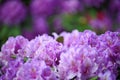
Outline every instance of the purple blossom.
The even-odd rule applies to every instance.
[[[23,51],[24,55],[21,56],[26,56],[34,58],[35,57],[39,58],[40,59],[45,61],[47,65],[51,66],[56,64],[57,57],[58,59],[60,54],[60,53],[62,50],[62,45],[63,44],[59,43],[51,37],[47,35],[41,35],[43,36],[39,36],[32,40],[30,42],[21,52],[22,53]]]
[[[36,17],[42,16],[46,16],[45,17],[52,14],[54,9],[54,0],[31,0],[30,8],[31,10],[31,15],[32,13],[33,17],[37,18]]]
[[[6,43],[2,46],[1,50],[2,54],[2,58],[6,60],[12,59],[10,58],[14,56],[16,57],[18,54],[19,56],[19,50],[25,47],[25,46],[28,42],[28,40],[21,36],[17,36],[16,38],[12,37],[10,37]]]
[[[99,8],[104,1],[105,0],[96,0],[98,1],[94,0],[82,0],[82,1],[85,5],[89,7],[94,7],[92,6]]]
[[[92,77],[95,71],[96,73],[97,67],[98,69],[96,62],[95,64],[94,59],[96,54],[96,50],[95,52],[93,47],[93,50],[92,48],[87,46],[82,46],[82,45],[78,47],[70,47],[69,50],[68,48],[66,52],[61,54],[60,59],[60,63],[58,67],[58,72],[60,76],[61,80],[62,78],[67,79],[71,79],[75,77],[77,77],[79,79],[84,79],[82,80],[88,79],[92,74]],[[91,57],[92,55],[92,59]],[[89,51],[90,50],[92,51]]]
[[[86,30],[82,33],[77,30],[73,30],[75,31],[72,31],[72,33],[63,32],[59,35],[64,37],[64,46],[68,46],[66,47],[77,45],[83,45],[88,44],[92,46],[93,45],[96,43],[95,41],[97,37],[97,36],[94,32],[87,30]],[[60,37],[58,35],[54,34],[55,38]],[[91,40],[94,39],[93,41]]]
[[[12,80],[41,80],[48,79],[53,77],[53,75],[49,67],[48,68],[44,61],[42,61],[35,59],[33,59],[28,61],[20,68],[19,69],[17,73],[17,77],[16,77]],[[50,72],[46,74],[44,71],[46,70],[47,68]]]
[[[100,36],[99,39],[101,40],[100,44],[103,43],[101,46],[101,47],[103,46],[105,47],[103,47],[105,51],[106,48],[110,49],[109,52],[111,53],[108,54],[111,59],[111,61],[116,63],[116,60],[119,62],[120,55],[119,57],[120,51],[120,45],[119,47],[120,41],[119,32],[113,32],[115,33],[110,32],[106,32],[105,34]],[[101,38],[102,36],[102,40]]]
[[[120,10],[119,13],[117,15],[117,22],[120,23]]]
[[[79,1],[77,0],[65,0],[67,1],[63,1],[62,4],[62,12],[65,13],[73,13],[77,12],[79,4]]]
[[[23,30],[22,33],[23,36],[29,40],[34,39],[36,34],[33,32],[35,31]]]
[[[41,18],[34,19],[33,24],[33,26],[34,32],[38,34],[39,33],[40,34],[49,33],[48,29],[49,31],[48,27],[49,29],[48,24],[46,19],[41,17]]]
[[[57,33],[59,33],[63,31],[64,29],[62,25],[62,19],[60,17],[56,17],[54,20],[54,28]]]
[[[115,75],[113,74],[109,71],[104,72],[106,73],[100,73],[99,75],[99,79],[102,80],[116,80],[114,77],[110,77]]]
[[[22,2],[18,1],[16,1],[10,0],[12,1],[8,1],[2,5],[1,10],[1,17],[0,17],[2,22],[5,24],[11,25],[16,24],[17,24],[21,23],[24,19],[26,15],[26,10],[25,6]]]
[[[117,70],[120,66],[120,55],[119,57],[120,51],[120,33],[118,32],[112,32],[108,31],[103,34],[99,35],[96,34],[96,33],[89,30],[85,30],[84,32],[80,32],[76,30],[75,30],[70,33],[71,32],[63,32],[59,35],[55,33],[53,33],[54,37],[49,36],[46,34],[37,36],[36,38],[29,41],[23,37],[21,36],[16,37],[16,38],[12,37],[8,39],[8,40],[3,46],[0,53],[0,75],[1,73],[0,79],[3,80],[9,80],[7,79],[14,80],[60,80],[66,79],[64,80],[74,79],[81,80],[85,80],[94,78],[102,80],[116,80],[116,79],[118,75],[118,70]],[[57,40],[61,38],[59,37],[63,37],[63,43],[61,43]]]
[[[119,28],[115,31],[120,32],[120,28]]]
[[[11,60],[6,63],[8,64],[3,67],[2,68],[3,72],[4,70],[3,79],[3,80],[6,79],[4,80],[9,80],[7,79],[12,80],[13,80],[14,77],[16,77],[16,74],[18,70],[21,66],[23,63],[20,58],[16,58],[18,59]]]
[[[119,9],[120,5],[120,1],[118,0],[113,0],[115,1],[110,0],[109,9],[112,14],[115,14],[119,12],[120,11],[120,7]]]
[[[103,15],[99,15],[99,14],[98,12],[98,17],[95,19],[91,19],[89,23],[90,25],[93,29],[98,31],[99,30],[105,31],[110,30],[111,30],[112,26],[112,22],[111,21],[113,20],[109,19],[111,18],[104,14]],[[99,16],[100,16],[100,17],[99,18]]]

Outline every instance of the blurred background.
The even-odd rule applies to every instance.
[[[83,31],[87,29],[93,30],[94,31],[98,34],[104,33],[106,31],[120,31],[120,0],[0,0],[0,46],[7,40],[9,36],[13,36],[22,35],[30,40],[34,38],[36,36],[40,34],[40,35],[45,33],[51,35],[52,32],[61,33],[59,32],[66,31],[71,31],[74,29],[78,29],[79,31]]]

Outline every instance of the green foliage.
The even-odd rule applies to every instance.
[[[11,58],[16,59],[17,58],[16,55],[11,55]]]
[[[98,77],[97,76],[90,79],[91,80],[98,80]]]
[[[9,33],[8,31],[8,36],[16,36],[20,34],[21,33],[20,28],[18,25],[17,27],[11,28],[10,29]]]
[[[91,17],[94,18],[96,17],[97,11],[96,10],[92,8],[93,9],[89,9],[88,12]]]
[[[80,31],[84,31],[86,29],[91,29],[91,27],[89,26],[85,17],[78,15],[63,15],[62,19],[63,21],[62,22],[64,29],[68,31],[73,31],[71,30],[76,29]]]

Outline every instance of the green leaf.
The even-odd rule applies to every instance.
[[[91,80],[98,80],[98,77],[97,76],[90,79]]]
[[[17,58],[16,55],[12,54],[11,57],[11,58],[16,59]]]
[[[16,27],[12,27],[9,32],[8,35],[9,36],[16,36],[21,34],[20,27],[18,26]]]
[[[63,36],[61,36],[59,37],[55,40],[61,43],[65,42],[64,41],[64,40]]]
[[[9,30],[8,26],[2,26],[2,28],[0,34],[0,38],[4,38],[7,34]]]
[[[76,28],[80,31],[83,31],[88,29],[91,30],[92,29],[89,25],[85,24],[87,25],[81,25],[81,24]]]
[[[23,62],[24,60],[24,64],[28,59],[28,57],[24,57]]]

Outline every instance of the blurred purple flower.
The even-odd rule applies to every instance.
[[[88,7],[95,7],[99,8],[104,1],[105,0],[96,0],[98,1],[94,0],[82,0],[83,4]]]
[[[25,6],[22,2],[18,1],[8,1],[2,5],[1,10],[1,16],[0,17],[1,21],[5,24],[12,25],[21,23],[24,19],[26,15],[26,7]]]
[[[39,35],[37,34],[49,33],[49,29],[47,21],[45,18],[39,17],[41,18],[38,18],[34,19],[33,24],[33,29],[35,33],[35,34]]]
[[[94,29],[96,30],[100,30],[104,31],[111,30],[112,26],[112,22],[111,18],[107,16],[108,15],[100,12],[99,13],[98,11],[97,16],[95,19],[91,19],[89,22],[90,26]]]
[[[99,19],[93,19],[95,20],[91,20],[90,23],[91,27],[96,30],[104,30],[102,31],[106,30],[104,31],[111,29],[109,28],[110,26],[108,25],[111,25],[106,23],[106,22],[98,20]]]
[[[117,15],[117,21],[120,25],[120,10],[119,13]]]
[[[53,0],[31,0],[30,8],[32,16],[36,18],[36,17],[41,16],[45,16],[45,17],[53,13],[55,7],[54,4],[55,1]]]
[[[120,32],[120,28],[119,27],[116,31]]]
[[[77,12],[79,5],[79,1],[77,0],[66,0],[62,2],[62,12],[65,13],[73,13]]]
[[[22,33],[23,36],[29,40],[36,38],[35,37],[35,33],[32,31],[27,30],[23,30]]]
[[[57,16],[54,20],[54,28],[57,33],[59,33],[63,31],[64,30],[62,24],[62,19],[58,17]]]
[[[119,12],[120,10],[120,0],[110,0],[109,9],[111,13],[109,14],[113,13],[111,14],[115,14]]]

